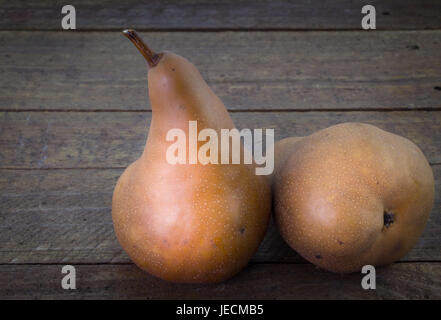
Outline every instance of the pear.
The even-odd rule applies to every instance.
[[[413,246],[424,229],[433,205],[434,197],[434,180],[431,167],[421,151],[414,143],[403,137],[382,130],[371,125],[358,123],[344,123],[321,130],[307,137],[283,139],[275,145],[275,172],[273,178],[274,213],[276,224],[282,236],[289,245],[307,260],[324,269],[339,273],[360,272],[364,265],[380,266],[389,264],[403,257]]]
[[[116,235],[121,245],[136,265],[154,275],[168,281],[183,283],[207,283],[224,281],[244,268],[256,251],[266,232],[271,208],[271,192],[267,177],[255,175],[255,164],[220,164],[183,163],[170,164],[166,157],[167,151],[174,141],[167,141],[167,133],[173,129],[180,129],[189,136],[189,121],[197,121],[198,132],[207,128],[215,130],[220,137],[220,129],[231,129],[235,127],[224,105],[205,82],[194,65],[184,58],[169,52],[155,53],[144,43],[134,30],[127,30],[123,33],[130,39],[144,56],[149,64],[148,78],[149,94],[152,110],[152,118],[145,148],[141,156],[125,170],[117,182],[112,199],[112,216]],[[246,152],[241,143],[241,152]],[[198,142],[198,151],[202,145]]]

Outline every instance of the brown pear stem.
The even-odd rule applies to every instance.
[[[123,31],[123,33],[138,49],[145,58],[147,61],[150,67],[154,67],[158,64],[160,60],[162,55],[161,54],[157,54],[148,47],[147,45],[141,38],[134,29],[127,29]]]

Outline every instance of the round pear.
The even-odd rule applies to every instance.
[[[284,139],[276,145],[276,171],[273,178],[273,186],[275,202],[275,218],[277,226],[282,236],[289,245],[307,260],[324,269],[338,273],[360,272],[364,265],[380,266],[389,264],[405,256],[413,246],[423,231],[433,205],[434,197],[434,178],[430,165],[421,151],[414,143],[403,137],[382,130],[371,125],[359,123],[343,123],[319,131],[309,136],[299,139]]]

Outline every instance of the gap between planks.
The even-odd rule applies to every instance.
[[[307,32],[354,32],[367,31],[361,28],[341,29],[336,28],[334,29],[330,28],[326,29],[298,28],[276,28],[218,28],[214,29],[206,28],[135,28],[139,32],[161,33],[166,32],[174,33],[183,32],[194,33],[203,32],[212,33],[235,32],[247,32],[251,33],[256,32],[296,32],[300,33]],[[414,29],[396,28],[389,29],[383,28],[378,28],[373,32],[391,32],[414,31],[440,31],[441,28],[437,27],[426,27],[424,28],[412,28]],[[65,33],[69,31],[51,28],[31,29],[24,29],[0,29],[0,32],[54,32]],[[101,29],[97,28],[93,29],[84,28],[82,29],[75,29],[75,32],[89,33],[96,32],[121,32],[125,28],[111,28]]]
[[[0,263],[0,266],[54,266],[61,265],[59,266],[70,265],[83,265],[87,266],[102,265],[110,265],[108,266],[117,265],[136,265],[132,262],[93,262],[95,263],[87,262],[76,262],[65,261],[61,262],[50,262],[46,263],[42,262],[28,263],[16,263],[12,262],[4,263]],[[298,261],[251,261],[247,265],[314,265],[306,260]],[[389,265],[398,264],[441,264],[441,261],[437,260],[415,260],[409,261],[403,260],[399,260]],[[318,269],[326,271],[318,267],[316,268]],[[377,268],[384,267],[381,266]]]
[[[313,109],[315,108],[307,109],[234,109],[228,109],[227,107],[228,112],[235,113],[252,113],[257,112],[261,113],[265,112],[269,113],[286,112],[300,112],[304,113],[311,112],[382,112],[409,111],[441,111],[441,105],[440,107],[430,108],[392,108],[388,109],[380,108],[343,108]],[[32,113],[41,112],[62,112],[67,113],[72,112],[95,113],[101,112],[118,113],[118,112],[123,113],[152,113],[151,109],[78,109],[0,109],[0,112],[34,112]]]

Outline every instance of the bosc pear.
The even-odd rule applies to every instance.
[[[228,279],[244,268],[256,251],[266,232],[271,208],[271,192],[267,177],[255,175],[255,164],[225,164],[199,163],[172,164],[167,161],[166,154],[173,141],[167,141],[167,133],[173,129],[179,129],[189,135],[189,121],[197,121],[198,131],[208,128],[216,131],[220,137],[220,129],[231,129],[235,127],[224,105],[208,86],[194,65],[184,58],[169,52],[156,54],[141,39],[134,30],[125,30],[123,34],[130,39],[143,55],[149,64],[148,85],[152,111],[152,118],[145,148],[141,156],[125,170],[117,182],[112,199],[112,216],[116,235],[122,247],[139,267],[164,280],[183,283],[203,283],[218,282]],[[241,153],[246,151],[241,144]]]
[[[433,205],[434,197],[434,179],[430,165],[421,151],[414,143],[405,138],[382,130],[371,125],[359,123],[343,123],[316,132],[306,137],[285,138],[275,144],[275,169],[272,180],[275,222],[282,236],[291,247],[307,260],[321,268],[340,273],[360,272],[364,265],[380,266],[389,264],[403,257],[413,246],[424,229]]]

